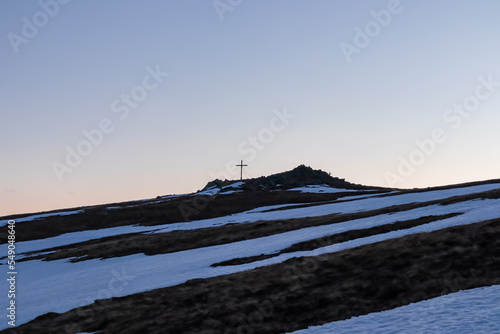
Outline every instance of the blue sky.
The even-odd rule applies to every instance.
[[[235,162],[245,159],[248,178],[289,170],[302,163],[356,183],[409,188],[500,178],[499,130],[500,113],[500,44],[498,40],[500,3],[492,0],[468,1],[325,1],[287,0],[261,1],[95,1],[24,1],[8,0],[0,2],[0,32],[1,114],[0,138],[3,158],[0,167],[0,214],[21,213],[153,197],[160,195],[197,191],[216,175],[238,178]],[[87,154],[67,162],[68,150]],[[94,133],[94,144],[82,132]],[[349,55],[345,51],[345,45],[357,50]]]

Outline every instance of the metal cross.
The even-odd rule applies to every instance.
[[[237,165],[235,166],[240,167],[240,180],[242,180],[242,175],[243,167],[245,166],[249,166],[245,164],[243,164],[243,160],[242,159],[240,165]]]

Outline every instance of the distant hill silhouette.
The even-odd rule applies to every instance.
[[[327,172],[320,170],[315,170],[308,166],[300,165],[292,170],[267,176],[251,179],[247,179],[243,180],[244,184],[238,189],[247,190],[265,190],[288,189],[307,186],[310,185],[325,185],[336,188],[363,190],[367,190],[376,189],[380,190],[385,188],[365,186],[348,182],[337,177],[333,177]],[[219,188],[226,187],[238,181],[232,180],[223,180],[217,179],[209,182],[202,190],[203,191],[214,187],[215,186]]]

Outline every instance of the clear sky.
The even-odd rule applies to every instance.
[[[500,83],[499,2],[495,0],[403,0],[399,1],[267,0],[168,1],[136,0],[51,0],[31,1],[5,0],[0,2],[1,114],[0,215],[38,211],[147,198],[199,190],[215,176],[239,178],[235,164],[243,159],[247,178],[285,171],[303,163],[356,183],[407,188],[424,187],[500,177]]]

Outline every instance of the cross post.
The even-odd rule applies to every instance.
[[[237,165],[235,166],[240,167],[240,180],[242,180],[242,175],[243,167],[245,166],[249,166],[245,164],[243,164],[243,160],[242,159],[240,165]]]

